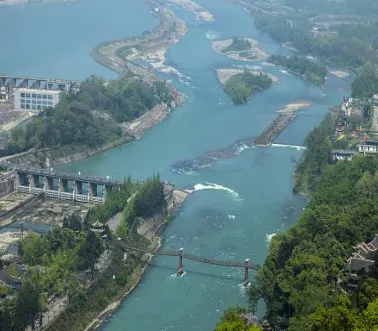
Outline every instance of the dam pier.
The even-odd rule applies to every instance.
[[[6,161],[1,161],[0,166],[15,171],[15,179],[14,190],[23,193],[29,193],[35,195],[43,194],[47,197],[64,200],[69,200],[88,203],[104,203],[107,193],[114,189],[119,189],[124,182],[107,178],[89,176],[80,174],[68,173],[54,170],[53,168],[43,169],[19,166]]]

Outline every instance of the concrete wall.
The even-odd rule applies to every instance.
[[[15,188],[15,186],[16,174],[13,172],[9,172],[0,175],[0,197],[2,197],[13,192]]]

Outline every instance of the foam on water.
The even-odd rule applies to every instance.
[[[219,38],[221,37],[221,33],[220,32],[212,31],[214,30],[209,30],[209,31],[205,33],[206,38],[210,40],[220,39]]]
[[[168,277],[167,281],[173,281],[175,279],[179,279],[185,276],[186,274],[185,270],[184,272],[181,276],[177,276],[177,275],[176,273],[172,274]]]
[[[235,219],[236,218],[235,215],[228,215],[228,219]]]
[[[245,287],[243,283],[239,283],[238,285],[239,293],[241,296],[245,296],[247,294],[247,290],[250,286],[251,285],[250,283],[246,286]]]
[[[231,189],[227,187],[215,183],[203,182],[205,183],[200,183],[195,185],[194,188],[195,189],[190,192],[193,192],[203,190],[220,190],[228,192],[234,196],[234,197],[239,198],[239,194]]]
[[[270,234],[266,234],[266,241],[268,244],[271,240],[276,234],[277,233],[272,233]]]
[[[304,150],[307,148],[304,146],[291,145],[281,144],[271,144],[271,147],[275,147],[288,148],[293,148],[299,150]]]

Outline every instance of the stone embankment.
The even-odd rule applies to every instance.
[[[126,136],[118,140],[96,148],[83,150],[83,146],[68,146],[59,148],[47,149],[34,150],[10,156],[6,158],[10,162],[22,165],[26,165],[44,168],[68,163],[87,158],[115,147],[117,147],[123,144],[134,140],[131,136]]]
[[[287,105],[282,109],[277,111],[279,115],[263,132],[254,142],[254,145],[263,147],[270,146],[277,137],[296,117],[299,110],[307,108],[311,103],[304,101],[297,101],[299,102],[294,102]]]
[[[296,118],[297,114],[292,112],[288,113],[282,113],[273,121],[255,141],[254,143],[256,146],[267,147],[265,146],[270,146],[272,143],[281,132]]]

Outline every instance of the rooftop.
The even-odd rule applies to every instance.
[[[23,88],[19,88],[15,89],[15,92],[26,93],[37,93],[41,94],[45,93],[54,94],[59,94],[64,91],[59,90],[47,89],[41,89]]]
[[[378,141],[374,140],[364,140],[366,141],[361,141],[360,144],[361,145],[378,146]]]

